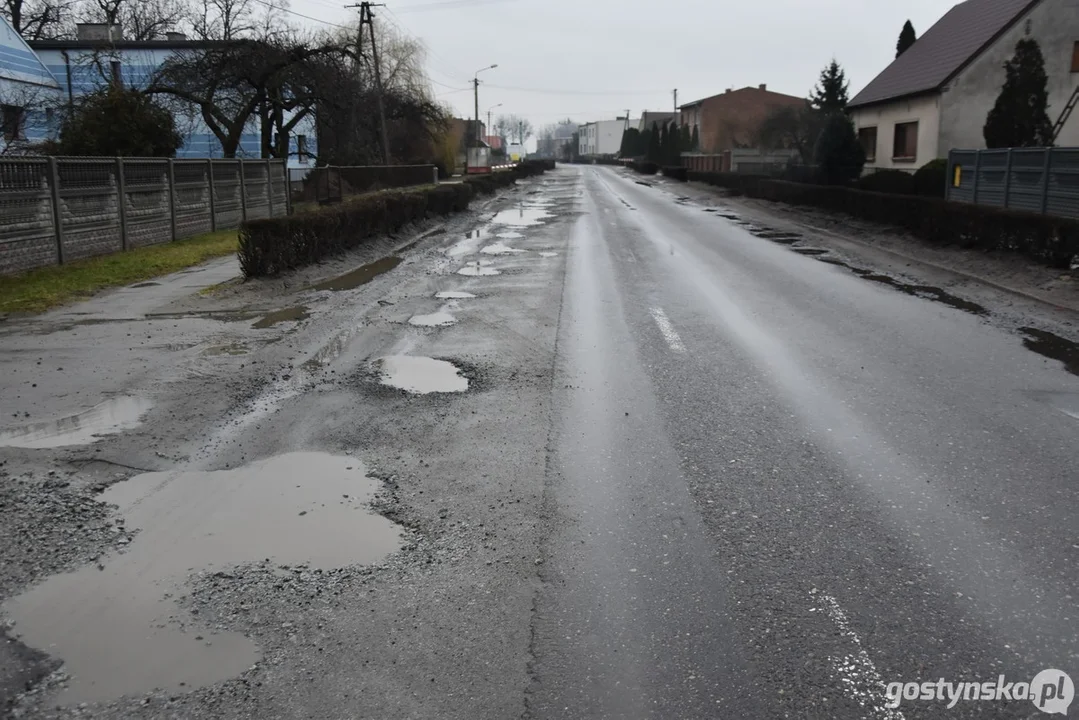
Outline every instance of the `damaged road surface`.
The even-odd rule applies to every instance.
[[[15,717],[188,718],[1006,718],[1038,716],[1037,698],[904,698],[905,683],[1030,682],[1048,668],[1078,676],[1076,515],[1079,397],[1072,316],[984,291],[974,296],[823,249],[797,229],[747,218],[659,178],[645,186],[624,169],[565,167],[525,182],[400,249],[386,242],[280,279],[235,285],[221,262],[183,280],[121,290],[45,316],[0,322],[0,608],[7,636],[0,648],[0,708]]]

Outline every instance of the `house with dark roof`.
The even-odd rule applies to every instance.
[[[866,170],[889,168],[912,170],[935,158],[946,157],[950,149],[984,148],[983,127],[1005,80],[1004,63],[1013,56],[1017,42],[1027,37],[1037,40],[1045,59],[1050,121],[1058,124],[1057,146],[1079,146],[1079,111],[1069,116],[1064,112],[1079,87],[1079,0],[967,0],[956,5],[852,99],[848,108],[867,156]]]
[[[697,128],[702,152],[717,153],[736,148],[755,147],[760,125],[770,113],[781,107],[799,108],[806,106],[805,98],[769,91],[764,83],[756,87],[746,87],[739,89],[727,89],[724,93],[679,106],[679,124]]]

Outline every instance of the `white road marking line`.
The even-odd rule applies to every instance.
[[[860,639],[851,626],[847,617],[834,597],[823,594],[813,595],[821,603],[821,608],[829,617],[843,636],[855,645],[855,653],[841,658],[831,658],[835,670],[845,691],[857,702],[871,713],[871,717],[883,720],[905,720],[900,710],[886,707],[886,686],[879,672],[863,647]]]
[[[652,316],[672,351],[678,353],[685,353],[686,349],[673,325],[665,313],[661,308],[656,307],[649,310]]]

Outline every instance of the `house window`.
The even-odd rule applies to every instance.
[[[877,127],[866,127],[858,129],[858,139],[865,153],[866,159],[869,163],[875,161],[877,142]]]
[[[895,130],[893,148],[893,160],[911,162],[915,161],[917,157],[918,122],[899,123],[895,125]]]
[[[1071,73],[1079,73],[1079,42],[1075,42],[1073,46],[1073,55],[1071,65]]]
[[[25,139],[24,131],[25,109],[20,107],[9,105],[4,105],[0,107],[0,122],[2,125],[4,140],[9,143],[19,140]]]
[[[121,87],[123,83],[122,74],[122,67],[121,62],[117,60],[110,61],[111,76],[113,84]]]
[[[300,163],[308,163],[308,157],[307,140],[306,135],[296,135],[297,151],[297,158]]]

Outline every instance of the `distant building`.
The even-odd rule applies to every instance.
[[[1013,56],[1017,42],[1025,37],[1037,40],[1045,60],[1050,122],[1062,121],[1055,145],[1079,146],[1079,113],[1068,118],[1061,113],[1079,89],[1079,0],[968,0],[955,6],[851,100],[849,110],[868,158],[867,169],[894,168],[913,170],[930,160],[946,156],[951,149],[985,148],[983,127],[1005,81],[1004,63]]]
[[[762,122],[771,112],[782,107],[804,107],[807,99],[766,90],[767,86],[762,84],[757,87],[747,87],[737,90],[728,89],[724,93],[680,106],[679,123],[698,129],[701,152],[716,153],[736,148],[754,147],[757,143],[759,129]]]
[[[628,127],[635,127],[638,122],[624,118],[615,120],[592,122],[579,126],[578,152],[580,156],[590,158],[616,155],[620,151],[623,134]]]
[[[671,111],[644,111],[636,127],[642,132],[645,130],[651,130],[653,124],[658,128],[662,128],[665,124],[673,122],[678,122],[678,113]]]
[[[38,40],[29,43],[58,85],[66,104],[73,104],[79,98],[114,82],[137,88],[146,86],[160,66],[170,57],[179,51],[203,48],[212,45],[214,41],[189,40],[183,33],[169,32],[164,39],[134,41],[123,39],[122,26],[98,24],[78,24],[76,40]],[[177,127],[185,142],[177,153],[178,158],[224,157],[220,142],[196,112],[188,116],[175,116]],[[312,166],[316,155],[315,118],[311,116],[299,122],[290,135],[289,166],[296,168]],[[254,120],[240,138],[237,157],[261,157],[262,150],[260,129]]]
[[[0,103],[0,128],[2,132],[2,150],[8,152],[46,140],[55,130],[53,107],[58,103],[60,96],[59,85],[40,59],[4,18],[0,16]]]

